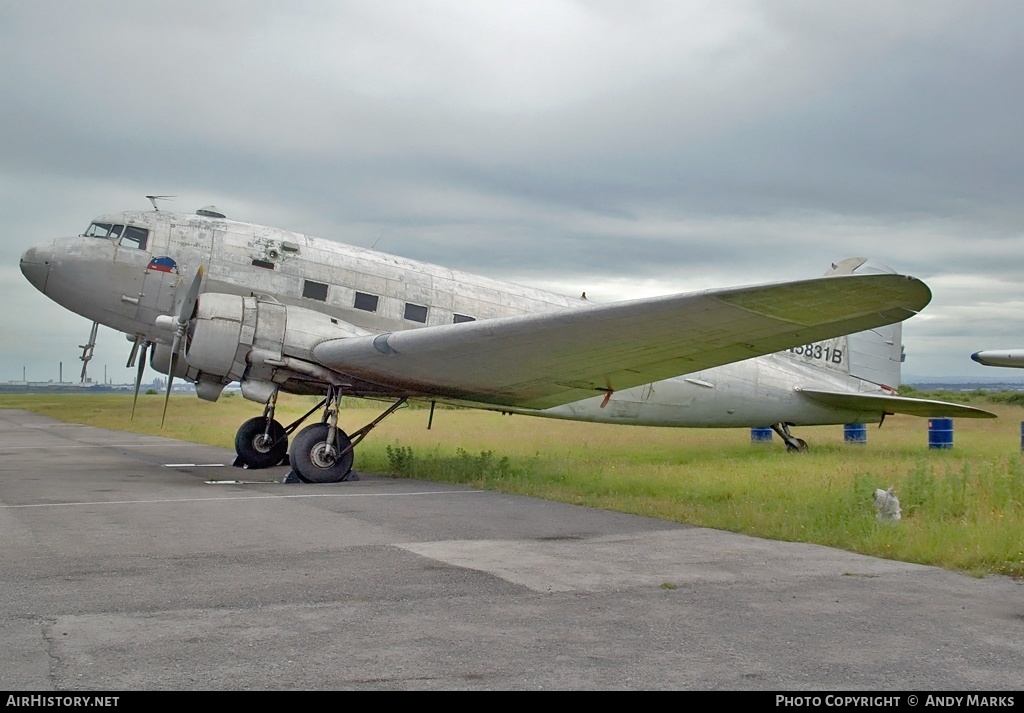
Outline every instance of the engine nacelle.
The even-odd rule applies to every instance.
[[[284,368],[283,359],[289,357],[316,364],[311,349],[322,340],[367,335],[366,331],[325,314],[304,308],[286,305],[257,298],[217,293],[206,293],[199,296],[195,316],[189,326],[184,357],[190,372],[203,376],[215,376],[226,382],[235,381],[243,382],[243,395],[247,381],[255,388],[257,382],[282,383],[295,373]],[[266,389],[250,388],[249,393],[263,395]]]
[[[249,315],[250,319],[246,321],[245,299],[239,296],[215,293],[200,296],[195,317],[190,324],[186,342],[185,359],[188,365],[202,372],[228,377],[232,380],[240,380],[244,372],[246,351],[242,347],[242,330],[247,321],[255,323],[254,314]]]
[[[170,345],[159,343],[153,345],[150,354],[150,366],[156,371],[165,375],[169,374],[172,353]],[[179,359],[173,376],[177,379],[184,379],[190,381],[194,381],[198,378],[199,374],[196,369],[190,369],[188,364],[184,360]]]

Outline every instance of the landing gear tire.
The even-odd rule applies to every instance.
[[[349,478],[354,460],[350,438],[342,431],[336,428],[334,443],[329,451],[327,441],[329,426],[326,422],[308,426],[300,431],[294,439],[290,453],[290,463],[292,471],[300,480],[310,483],[327,483],[342,482]]]
[[[235,446],[239,459],[248,467],[252,469],[262,469],[272,467],[281,463],[287,455],[288,447],[286,432],[283,426],[275,420],[270,423],[269,438],[266,434],[266,419],[262,417],[255,417],[243,423],[236,432]]]
[[[786,441],[787,451],[794,452],[806,452],[808,449],[808,444],[803,439],[792,437]]]
[[[771,425],[772,430],[780,436],[785,444],[787,451],[791,453],[798,452],[807,452],[808,448],[808,444],[802,439],[792,436],[788,422]]]

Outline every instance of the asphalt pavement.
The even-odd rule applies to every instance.
[[[1024,674],[1024,585],[1004,577],[973,578],[935,568],[863,556],[825,547],[772,541],[645,518],[463,487],[362,473],[359,481],[327,485],[282,485],[285,467],[256,472],[231,468],[232,451],[66,423],[18,410],[0,410],[0,540],[4,551],[0,589],[0,690],[49,691],[247,690],[539,690],[1020,691]]]

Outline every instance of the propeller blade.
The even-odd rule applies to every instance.
[[[148,346],[149,342],[139,339],[132,348],[132,358],[136,358],[136,352],[138,352],[137,374],[135,382],[133,404],[130,421],[134,419],[134,414],[136,410],[137,401],[144,372]]]
[[[179,326],[186,324],[190,320],[195,309],[196,304],[201,286],[202,279],[204,274],[204,268],[200,266],[181,304],[178,319]]]
[[[180,335],[176,333],[172,343],[170,363],[169,369],[161,422],[161,428],[165,427],[164,426],[169,399],[171,393],[174,373],[176,372],[181,341]]]
[[[169,399],[181,349],[184,342],[184,337],[188,324],[196,307],[204,272],[204,267],[200,266],[180,306],[176,329],[171,348],[171,354],[167,384],[161,422],[161,429],[164,426]]]
[[[141,337],[136,337],[132,344],[132,346],[129,357],[126,364],[126,368],[130,368],[135,366],[135,360],[136,360],[140,344],[142,341]]]

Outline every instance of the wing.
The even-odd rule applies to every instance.
[[[897,413],[930,418],[949,418],[953,417],[976,418],[997,418],[996,414],[970,406],[934,400],[875,394],[859,394],[806,389],[797,387],[797,391],[811,399],[833,407],[856,411],[880,413]]]
[[[408,393],[528,408],[541,409],[647,383],[899,321],[912,316],[929,302],[931,295],[925,283],[899,274],[835,275],[801,281],[684,294],[529,315],[415,329],[372,336],[325,340],[312,350],[316,360],[337,372]]]

